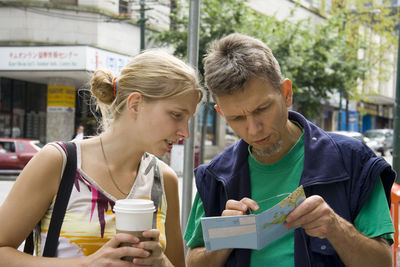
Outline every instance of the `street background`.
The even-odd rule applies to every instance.
[[[7,196],[17,177],[13,176],[7,176],[4,175],[0,176],[0,205],[1,205]],[[180,204],[180,210],[182,210],[182,188],[183,180],[182,176],[178,176],[178,185]],[[196,189],[195,182],[193,179],[193,182],[192,201],[194,198],[196,193]],[[392,157],[391,155],[387,155],[384,157],[386,161],[392,164]]]

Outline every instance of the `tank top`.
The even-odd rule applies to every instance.
[[[107,242],[116,234],[115,225],[115,215],[113,211],[113,207],[117,199],[108,193],[103,189],[89,176],[81,169],[81,151],[79,142],[76,142],[77,152],[77,168],[74,183],[61,229],[56,257],[65,258],[81,257],[87,256],[95,252]],[[164,251],[166,247],[165,223],[167,206],[162,173],[159,166],[159,160],[153,155],[145,153],[142,157],[138,173],[135,181],[129,193],[126,198],[132,199],[136,198],[149,199],[153,200],[156,210],[153,216],[153,229],[156,228],[160,231],[160,243]],[[35,255],[42,255],[54,205],[55,198],[34,232],[35,250]],[[62,141],[48,144],[54,146],[62,153],[63,159],[63,171],[66,164],[66,146]]]

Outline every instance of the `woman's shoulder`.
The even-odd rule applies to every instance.
[[[178,178],[176,172],[168,165],[163,161],[162,160],[158,160],[159,162],[160,170],[162,171],[164,178],[177,180]]]

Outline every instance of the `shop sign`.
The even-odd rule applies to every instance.
[[[375,116],[378,115],[378,105],[371,103],[363,102],[363,107],[366,113],[368,114],[375,115]]]
[[[40,47],[0,47],[0,70],[10,71],[27,70],[77,70],[94,71],[97,69],[108,69],[112,71],[116,74],[119,74],[121,70],[131,59],[131,57],[87,46],[44,46]]]
[[[48,110],[56,111],[73,110],[75,109],[75,89],[74,87],[66,86],[61,86],[49,85],[47,89],[47,104]]]
[[[46,46],[41,47],[0,47],[0,58],[2,59],[0,62],[0,70],[85,70],[85,47],[73,46],[68,47]]]

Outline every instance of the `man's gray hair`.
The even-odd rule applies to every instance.
[[[280,90],[280,85],[283,80],[279,64],[273,55],[271,50],[260,40],[243,34],[233,33],[219,40],[213,42],[208,50],[207,54],[204,59],[205,81],[206,85],[213,95],[218,97],[236,92],[243,89],[247,82],[254,77],[263,78],[269,81],[275,89]]]

